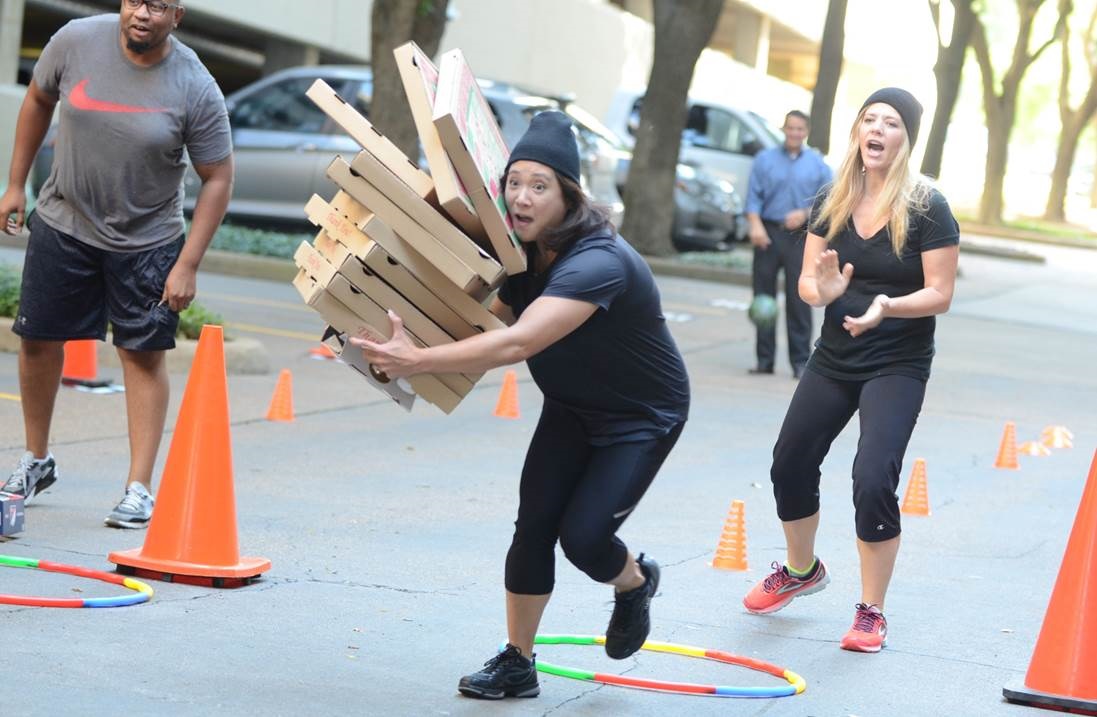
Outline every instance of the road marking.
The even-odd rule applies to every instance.
[[[262,334],[302,340],[312,343],[319,343],[320,339],[320,332],[314,333],[280,329],[245,323],[226,322],[225,327],[245,332]]]
[[[21,401],[21,397],[19,395],[11,394],[0,392],[0,399],[4,399],[19,402]]]
[[[246,297],[237,295],[203,291],[199,294],[203,298],[207,297],[209,298],[251,305],[293,310],[298,311],[312,311],[311,308],[299,302],[289,302],[277,300],[262,299],[251,297]]]

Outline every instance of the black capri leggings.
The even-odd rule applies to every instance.
[[[505,584],[508,592],[538,596],[553,592],[556,545],[558,539],[567,559],[595,581],[606,583],[622,573],[628,552],[615,533],[643,496],[680,434],[684,423],[678,424],[665,437],[603,446],[592,446],[579,418],[556,402],[546,400],[526,457],[520,484],[520,501],[513,539],[506,559]]]
[[[819,510],[820,467],[833,441],[846,425],[855,411],[859,412],[860,436],[852,471],[856,534],[864,542],[878,542],[897,537],[901,531],[897,490],[904,455],[922,405],[926,381],[901,375],[884,375],[861,381],[837,381],[807,369],[801,379],[792,399],[774,449],[771,474],[778,515],[783,522],[809,517]]]

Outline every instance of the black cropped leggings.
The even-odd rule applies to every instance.
[[[860,436],[852,471],[856,534],[864,542],[878,542],[897,537],[901,531],[897,491],[904,455],[922,405],[925,392],[925,381],[901,375],[884,375],[861,381],[844,381],[825,377],[809,369],[804,372],[790,404],[774,449],[771,476],[778,515],[783,522],[810,517],[819,510],[820,467],[833,442],[855,412],[859,412]]]
[[[567,559],[595,581],[607,583],[623,571],[627,557],[627,547],[614,535],[646,491],[679,436],[684,422],[661,438],[601,446],[592,446],[579,418],[559,404],[546,400],[526,457],[520,484],[520,501],[514,534],[505,565],[505,588],[515,594],[544,595],[553,591],[557,539]]]

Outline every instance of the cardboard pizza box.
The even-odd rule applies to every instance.
[[[451,247],[445,245],[386,195],[383,189],[372,184],[368,179],[352,169],[350,165],[340,157],[336,157],[327,170],[327,176],[360,203],[370,208],[383,222],[408,243],[462,291],[477,296],[483,296],[501,280],[502,268],[498,266],[498,275],[492,271],[487,271],[488,277],[482,276],[466,262],[455,254]],[[463,238],[469,245],[476,247],[469,239]],[[488,261],[494,262],[485,256]]]
[[[448,333],[428,314],[421,310],[381,278],[368,266],[361,261],[339,242],[322,231],[314,240],[313,246],[351,285],[364,293],[383,309],[394,311],[404,322],[406,328],[428,346],[437,346],[455,342],[453,337]],[[483,374],[465,374],[473,384],[481,378]]]
[[[305,269],[301,268],[293,282],[304,301],[318,312],[325,322],[339,332],[348,336],[361,336],[377,342],[385,341],[392,335],[386,319],[383,323],[389,333],[361,317],[344,305]],[[429,373],[406,378],[406,384],[410,386],[414,393],[449,414],[456,408],[462,397],[451,390],[435,376]],[[380,383],[392,382],[388,377],[367,366],[367,371]],[[395,398],[390,390],[382,387],[385,393]]]
[[[329,326],[321,340],[322,343],[329,347],[340,362],[348,366],[373,386],[387,395],[396,403],[409,412],[411,411],[416,395],[410,384],[404,379],[391,380],[369,364],[361,350],[349,343],[349,337]],[[312,281],[302,269],[297,275],[307,282]]]
[[[395,49],[394,54],[399,72],[411,110],[412,115],[435,186],[438,201],[444,211],[471,237],[479,242],[487,239],[487,235],[468,194],[442,145],[438,132],[433,123],[434,102],[438,83],[438,69],[426,54],[412,41]]]
[[[314,279],[343,305],[372,326],[380,328],[386,339],[391,337],[391,323],[385,307],[364,291],[354,286],[313,246],[306,242],[301,242],[294,256],[295,263],[310,273]],[[405,331],[415,345],[422,347],[452,343],[452,339],[418,312],[414,318],[417,330],[427,332],[427,337],[415,330],[405,322]],[[462,397],[472,389],[475,381],[459,373],[433,374],[444,384]],[[324,241],[321,236],[316,241]]]
[[[367,119],[336,93],[334,89],[321,79],[317,79],[306,92],[307,96],[365,150],[372,154],[421,198],[431,204],[437,206],[435,187],[431,177],[425,173],[394,144],[375,128]]]
[[[483,248],[478,245],[438,211],[416,195],[390,172],[369,152],[361,151],[349,162],[352,170],[362,176],[438,241],[478,274],[485,283],[494,288],[500,283],[504,275],[503,267]]]
[[[458,339],[469,335],[466,325],[476,332],[505,328],[505,324],[484,307],[479,298],[467,294],[457,288],[434,266],[365,207],[343,191],[339,191],[329,203],[314,194],[306,206],[306,213],[312,223],[323,228],[328,234],[345,246],[362,261],[376,270],[387,282],[423,309]],[[455,321],[441,308],[434,305],[439,302],[459,318]]]
[[[483,96],[478,84],[461,51],[456,49],[443,55],[439,68],[438,92],[435,98],[433,121],[448,155],[468,192],[497,256],[509,275],[526,271],[526,254],[512,227],[505,204],[502,178],[510,153],[489,105]]]

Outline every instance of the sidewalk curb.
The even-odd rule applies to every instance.
[[[1005,227],[979,224],[974,222],[960,222],[961,234],[972,234],[1026,241],[1040,244],[1097,250],[1097,240],[1091,240],[1067,237],[1051,237],[1034,232]]]
[[[264,375],[270,373],[270,360],[266,346],[256,339],[244,337],[237,337],[232,340],[224,342],[224,354],[226,373],[230,375]],[[167,367],[170,374],[188,373],[195,354],[198,341],[189,339],[177,338],[175,349],[166,352]],[[9,317],[0,317],[0,352],[9,353],[18,353],[20,346],[20,338],[12,331],[13,319]],[[108,334],[106,342],[98,342],[96,355],[99,366],[120,367],[120,361]]]
[[[244,254],[211,249],[206,252],[201,264],[202,271],[220,274],[277,281],[291,282],[297,271],[292,259]],[[644,256],[655,275],[661,275],[726,283],[742,286],[751,286],[751,269],[730,268],[688,263],[668,257]],[[1034,263],[1045,263],[1047,259],[1043,255],[1025,250],[980,244],[961,238],[961,254],[973,254]],[[0,234],[0,246],[25,249],[28,235],[25,231],[22,235],[14,236]],[[1048,245],[1055,242],[1043,241]],[[971,229],[973,225],[964,225]]]

